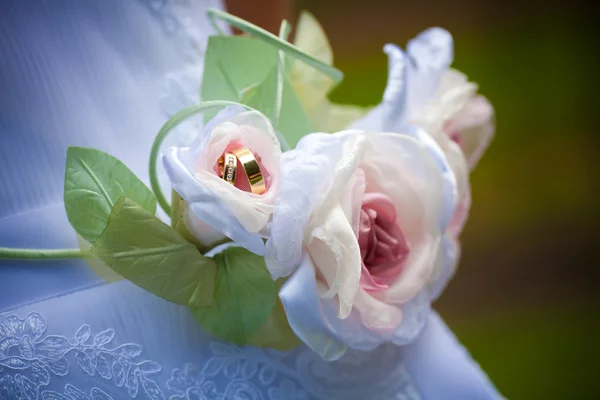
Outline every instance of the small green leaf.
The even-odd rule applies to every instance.
[[[83,255],[84,259],[87,263],[94,271],[98,275],[108,282],[115,282],[119,281],[124,278],[118,274],[103,261],[91,252],[92,245],[84,239],[77,233],[77,239],[79,247]]]
[[[200,308],[190,308],[193,314],[206,330],[218,337],[240,345],[248,344],[270,316],[277,299],[277,287],[266,268],[264,258],[254,254],[240,247],[230,247],[213,257],[218,264],[213,303],[210,307]]]
[[[249,340],[247,344],[260,347],[267,347],[276,349],[282,351],[287,351],[301,344],[300,340],[295,334],[289,325],[282,302],[277,295],[277,301],[268,318],[252,336]],[[277,282],[277,293],[279,291],[284,282],[282,279]]]
[[[94,243],[91,252],[101,259],[117,273],[137,285],[169,301],[192,307],[203,307],[212,304],[216,265],[214,261],[203,256],[194,245],[188,242],[170,227],[131,200],[123,197],[115,205],[106,228]]]
[[[312,131],[312,126],[309,119],[300,102],[295,91],[288,78],[284,76],[283,85],[281,111],[279,122],[279,129],[283,134],[292,149],[301,138]],[[242,99],[243,103],[263,112],[272,122],[275,117],[275,98],[277,90],[277,70],[274,69],[259,86],[248,95],[246,99]]]
[[[120,197],[125,196],[131,198],[143,208],[153,214],[156,208],[156,200],[151,191],[120,161],[111,155],[95,149],[79,147],[69,147],[67,153],[64,193],[64,201],[68,220],[79,235],[92,244],[107,225],[108,218],[114,205]]]
[[[273,121],[277,94],[277,71],[279,60],[277,48],[254,38],[229,36],[211,36],[209,40],[206,54],[201,99],[206,100],[226,100],[239,102],[257,109]],[[278,128],[293,149],[300,138],[312,131],[312,125],[290,81],[291,68],[286,67],[292,63],[286,63],[280,119],[278,124]],[[215,113],[206,113],[205,118],[210,119]]]

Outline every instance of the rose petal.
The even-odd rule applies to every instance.
[[[407,87],[408,92],[407,99],[407,115],[412,116],[419,112],[430,100],[439,86],[443,75],[453,61],[453,40],[451,34],[447,31],[441,28],[434,27],[426,30],[407,43],[407,50],[408,58],[412,61],[409,64]]]
[[[321,293],[321,297],[330,298],[337,296],[339,303],[338,317],[344,319],[350,314],[359,285],[361,273],[362,263],[358,242],[351,225],[342,211],[341,207],[337,206],[330,212],[317,229],[313,230],[306,248],[312,259],[316,269],[323,277],[327,286],[327,292]]]
[[[328,361],[339,359],[346,351],[348,346],[342,343],[333,333],[334,329],[329,324],[321,301],[318,294],[313,263],[308,255],[304,255],[298,268],[280,289],[279,295],[283,303],[290,326],[297,336],[309,347]]]
[[[468,161],[469,167],[472,171],[489,145],[494,135],[494,110],[488,100],[483,96],[476,96],[451,120],[447,124],[446,132],[452,138],[454,134],[460,138],[460,145]]]
[[[459,112],[465,108],[477,91],[477,85],[469,81],[465,75],[453,69],[449,69],[443,75],[438,88],[435,94],[423,108],[413,111],[408,117],[409,122],[413,123],[419,126],[429,133],[439,143],[441,139],[448,138],[444,129],[446,122],[452,120]]]
[[[363,158],[361,166],[364,170],[367,178],[368,191],[386,193],[394,202],[396,210],[396,224],[402,231],[411,245],[416,244],[429,232],[437,232],[439,228],[440,214],[444,198],[442,173],[427,148],[416,140],[406,135],[394,134],[368,135],[368,146]]]
[[[192,213],[186,208],[183,214],[183,219],[185,226],[189,233],[195,237],[200,243],[208,247],[211,247],[217,243],[226,239],[226,236],[213,228],[205,222],[201,220]]]
[[[362,288],[360,288],[356,294],[355,305],[366,328],[378,332],[392,332],[399,326],[402,320],[402,310],[396,306],[388,304],[377,299],[371,295]]]
[[[298,144],[295,150],[284,153],[281,159],[281,176],[283,177],[278,199],[274,210],[271,226],[271,235],[267,242],[267,251],[265,258],[269,271],[274,279],[290,275],[299,264],[303,253],[304,232],[314,208],[320,203],[334,167],[342,155],[343,143],[340,137],[327,134],[313,134],[304,137]]]
[[[442,244],[442,236],[440,232],[435,235],[429,235],[424,238],[418,243],[411,245],[411,250],[402,273],[387,291],[375,294],[377,297],[386,302],[394,304],[402,304],[413,298],[424,287],[435,270],[439,252],[443,251]]]

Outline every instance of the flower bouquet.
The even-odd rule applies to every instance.
[[[469,175],[493,136],[493,108],[462,73],[449,68],[452,61],[452,37],[440,27],[427,30],[409,42],[406,50],[387,44],[384,49],[389,58],[389,77],[381,104],[371,109],[331,103],[327,95],[344,77],[332,64],[332,52],[321,27],[309,13],[302,13],[293,45],[287,39],[291,26],[284,20],[278,37],[221,10],[207,11],[218,34],[209,38],[204,61],[200,103],[182,110],[167,121],[157,135],[149,154],[150,189],[119,160],[97,149],[72,147],[67,150],[64,192],[64,202],[68,218],[79,239],[80,249],[48,250],[0,248],[0,258],[24,258],[35,259],[84,257],[91,267],[108,281],[126,279],[165,300],[186,306],[206,331],[229,342],[286,350],[303,343],[327,360],[338,360],[348,349],[371,350],[383,343],[408,344],[419,335],[430,312],[430,304],[441,293],[456,268],[459,255],[459,237],[470,207]],[[188,145],[162,148],[163,141],[181,124],[201,114],[204,122]],[[170,202],[160,187],[157,171],[161,159],[172,187]],[[233,37],[220,32],[217,20],[241,29],[246,35]],[[166,214],[157,216],[157,204]]]

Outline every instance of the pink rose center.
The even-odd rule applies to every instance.
[[[452,123],[452,121],[447,121],[444,126],[444,130],[450,139],[459,145],[462,149],[464,145],[464,141],[463,136],[461,130],[454,126],[455,124]]]
[[[247,192],[251,192],[250,184],[246,173],[241,163],[238,158],[237,162],[236,173],[236,177],[234,182],[234,186],[238,189]],[[262,163],[260,157],[256,152],[252,152],[257,162],[264,179],[265,179],[266,188],[265,192],[269,189],[271,181],[269,173]],[[246,147],[237,141],[233,141],[226,146],[225,152],[230,152],[241,147]],[[219,176],[219,161],[217,160],[213,166],[213,170],[216,175]]]
[[[410,247],[402,231],[396,224],[396,209],[389,196],[382,193],[365,193],[360,213],[360,220],[358,234],[358,240],[362,258],[361,286],[367,291],[379,291],[387,289],[400,274],[410,251]]]

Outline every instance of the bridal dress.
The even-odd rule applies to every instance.
[[[304,346],[284,353],[262,348],[240,347],[220,340],[203,331],[186,307],[166,302],[126,281],[106,283],[82,260],[0,261],[0,400],[255,399],[275,400],[326,399],[424,399],[489,399],[500,398],[493,386],[438,316],[432,313],[428,325],[417,341],[407,347],[383,346],[371,352],[351,352],[337,362],[325,362]],[[77,248],[77,239],[67,220],[62,199],[66,149],[70,145],[97,147],[119,158],[146,182],[149,149],[157,131],[172,113],[197,101],[202,68],[202,56],[211,28],[203,12],[209,7],[223,7],[218,0],[2,0],[0,8],[0,247]],[[178,140],[186,140],[182,131]]]

